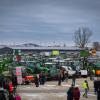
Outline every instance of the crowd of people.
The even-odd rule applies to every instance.
[[[79,87],[75,87],[76,85],[76,76],[74,73],[72,77],[71,80],[72,78],[72,82],[71,86],[67,92],[67,100],[80,100],[80,93],[81,95]],[[98,95],[97,96],[97,100],[100,100],[100,77],[96,77],[93,75],[90,76],[90,81],[93,81],[94,87],[93,86],[94,90],[94,94]],[[60,86],[63,81],[65,80],[67,84],[68,80],[68,72],[65,72],[61,70],[59,74],[58,75],[58,85]],[[84,80],[83,84],[82,82],[82,87],[84,91],[83,92],[82,96],[86,98],[88,98],[89,86],[89,85],[87,80]]]
[[[67,100],[80,100],[81,93],[79,87],[74,87],[76,86],[72,84],[70,88],[68,89],[67,94]],[[96,78],[98,79],[94,81],[94,94],[98,95],[97,96],[97,100],[100,100],[100,78]],[[88,81],[86,80],[82,83],[82,87],[84,91],[85,92],[81,95],[83,95],[83,97],[88,98],[89,86]]]
[[[16,92],[17,86],[17,77],[16,76],[12,76],[11,79],[3,77],[2,75],[0,78],[0,100],[21,100],[21,99],[20,95]]]
[[[79,87],[74,87],[76,86],[72,84],[72,86],[68,89],[67,94],[67,100],[80,100],[80,95],[81,95]],[[87,98],[88,96],[89,87],[88,84],[87,80],[85,80],[82,85],[84,90],[83,97]]]
[[[0,79],[0,100],[21,100],[21,99],[20,95],[16,92],[17,86],[17,78],[16,76],[12,76],[11,79],[7,79],[2,77]],[[70,88],[68,89],[67,94],[67,100],[80,100],[80,98],[81,94],[80,89],[79,87],[76,87],[76,77],[74,74],[72,77],[72,83]],[[46,77],[44,73],[42,71],[40,74],[36,74],[35,77],[34,84],[35,82],[36,87],[39,87],[39,85],[44,85],[46,81]],[[94,94],[98,95],[97,96],[97,100],[100,100],[100,79],[99,77],[95,77],[91,79],[94,79],[92,80],[94,84]],[[67,85],[68,81],[68,72],[63,72],[62,69],[58,75],[58,86],[60,86],[63,81],[65,81]],[[84,98],[88,98],[88,94],[89,90],[90,90],[89,85],[87,80],[84,80],[83,84],[82,82],[82,87],[83,89],[81,90],[84,90],[82,95]],[[7,99],[8,98],[10,99]]]

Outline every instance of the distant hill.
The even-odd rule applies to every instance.
[[[9,47],[42,47],[40,45],[31,43],[25,43],[27,44],[23,44],[17,45],[19,44],[11,45],[0,45],[0,48]]]
[[[27,43],[25,44],[20,45],[23,46],[28,47],[32,46],[36,47],[40,47],[40,45],[31,43]]]
[[[1,48],[7,47],[7,45],[0,45],[0,49]]]

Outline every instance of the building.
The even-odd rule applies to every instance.
[[[0,48],[0,54],[12,54],[13,52],[13,50],[21,50],[21,52],[32,52],[32,53],[36,52],[40,53],[38,52],[50,52],[54,50],[59,50],[57,51],[64,52],[75,53],[76,51],[76,53],[81,51],[85,49],[74,47],[67,47],[61,46],[57,47],[51,46],[27,46],[23,45],[25,46],[18,45],[16,46],[8,46]]]

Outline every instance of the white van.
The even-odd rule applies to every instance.
[[[62,66],[62,68],[64,68],[67,72],[68,70],[68,75],[69,77],[73,76],[74,73],[75,75],[76,71],[72,70],[73,69],[69,66]]]

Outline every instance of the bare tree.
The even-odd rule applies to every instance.
[[[93,33],[89,30],[90,29],[85,27],[83,28],[84,27],[80,28],[76,31],[75,30],[74,37],[74,38],[76,46],[81,47],[79,48],[84,48],[90,41],[89,40],[92,34]]]
[[[98,42],[93,42],[93,48],[96,50],[100,50],[100,43]]]

